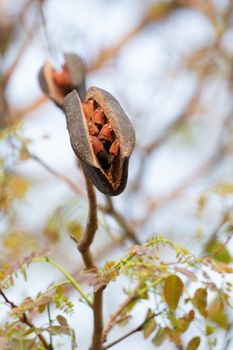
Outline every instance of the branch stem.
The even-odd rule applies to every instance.
[[[25,312],[21,315],[23,316],[19,316],[19,320],[33,330],[36,334],[38,338],[46,350],[51,350],[54,348],[48,344],[46,339],[45,338],[42,334],[38,332],[36,326],[30,321]],[[11,309],[17,308],[17,306],[15,303],[8,299],[8,298],[5,294],[1,288],[0,289],[0,294],[6,303],[7,304],[11,307]]]
[[[79,242],[77,247],[81,254],[85,265],[87,269],[91,269],[96,268],[90,249],[90,245],[91,245],[94,239],[96,231],[98,227],[97,208],[97,204],[95,191],[91,181],[86,173],[83,168],[86,185],[88,198],[89,207],[88,218],[86,228]],[[98,291],[94,292],[93,303],[94,329],[91,347],[90,346],[90,350],[103,350],[102,343],[103,321],[102,303],[103,301],[103,292],[104,288],[100,288]]]
[[[126,334],[120,337],[112,342],[108,344],[104,347],[104,350],[108,349],[113,346],[117,344],[125,339],[130,336],[137,332],[142,331],[146,323],[156,316],[160,315],[159,314],[159,313],[157,314],[153,314],[146,318],[140,325],[126,333]]]

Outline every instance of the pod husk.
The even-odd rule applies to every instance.
[[[135,142],[135,134],[132,125],[120,104],[110,93],[102,89],[96,87],[92,87],[87,91],[86,101],[93,98],[103,110],[112,127],[120,146],[118,158],[114,163],[111,173],[103,170],[94,153],[90,142],[88,129],[85,116],[82,107],[81,101],[78,94],[75,90],[70,93],[65,97],[64,106],[69,134],[72,147],[75,153],[82,163],[83,168],[99,191],[107,195],[113,196],[118,195],[124,190],[127,182],[128,174],[128,166],[129,158],[133,150]]]
[[[72,53],[64,53],[64,62],[67,66],[70,74],[71,82],[70,87],[68,93],[74,89],[77,91],[82,101],[85,99],[86,89],[86,83],[85,79],[86,67],[84,63],[81,58],[77,55]],[[63,108],[64,99],[65,95],[56,85],[53,80],[52,75],[53,66],[47,61],[42,67],[39,72],[39,80],[40,86],[43,92],[51,99],[55,102],[58,107]]]

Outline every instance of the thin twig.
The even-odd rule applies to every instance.
[[[129,240],[130,239],[134,244],[140,245],[140,241],[138,240],[136,236],[136,232],[133,229],[128,223],[125,219],[123,215],[122,215],[117,211],[113,205],[113,203],[111,197],[107,196],[106,197],[107,205],[105,211],[105,212],[113,217],[123,229],[125,234]]]
[[[231,333],[233,329],[233,322],[231,322],[228,326],[227,330],[226,331],[225,337],[226,341],[224,346],[225,347],[221,349],[224,350],[230,350],[230,348],[232,341],[233,337],[232,335],[228,337],[226,336],[230,334],[228,333]]]
[[[113,346],[117,344],[127,338],[135,333],[142,331],[146,323],[155,317],[159,315],[159,312],[158,314],[154,314],[153,312],[153,314],[146,318],[140,325],[126,333],[126,334],[120,337],[112,342],[108,344],[104,347],[104,350],[108,349]]]
[[[55,46],[54,42],[53,44],[52,42],[49,35],[47,23],[44,11],[44,1],[39,0],[38,3],[39,7],[39,11],[41,19],[44,32],[45,37],[48,47],[49,50],[51,55],[56,59],[58,59],[58,55]]]
[[[34,160],[50,173],[59,179],[67,184],[71,189],[73,191],[77,194],[79,195],[83,195],[83,193],[81,189],[73,182],[67,177],[64,175],[60,173],[55,170],[49,165],[36,155],[35,155],[29,151],[28,151],[30,158]]]
[[[231,114],[229,114],[225,120],[223,124],[222,129],[220,133],[218,142],[216,143],[215,150],[207,160],[201,164],[197,168],[192,174],[185,179],[171,192],[169,194],[162,197],[157,201],[155,206],[150,210],[150,215],[152,215],[154,211],[160,209],[164,207],[169,203],[170,203],[184,193],[194,181],[210,171],[214,167],[215,167],[218,162],[222,160],[223,156],[227,151],[229,146],[228,144],[229,140],[229,131],[230,129],[229,124],[231,120]],[[148,220],[148,216],[144,218],[144,221]]]
[[[223,244],[221,244],[221,246],[212,254],[210,254],[214,257],[218,256],[226,247],[231,239],[232,239],[233,235],[233,232],[231,232]]]
[[[208,247],[215,241],[216,241],[217,237],[218,234],[223,225],[226,224],[229,219],[229,214],[228,212],[224,214],[219,222],[212,232],[207,241],[206,241],[202,250],[202,253],[199,255],[201,255],[205,254]]]
[[[45,349],[50,350],[54,349],[47,343],[47,342],[45,338],[41,333],[37,332],[36,326],[29,320],[25,312],[21,315],[23,316],[19,316],[19,320],[33,330],[34,330],[39,339],[45,348]],[[1,288],[0,289],[0,294],[3,298],[4,300],[12,309],[17,308],[17,305],[15,303],[8,299],[8,298],[5,294]]]
[[[177,130],[188,120],[192,117],[197,107],[196,106],[198,102],[199,98],[201,94],[202,79],[201,78],[190,100],[187,104],[184,109],[175,120],[164,129],[154,140],[143,147],[142,152],[140,158],[140,166],[138,167],[138,171],[133,182],[131,186],[131,192],[134,192],[141,187],[141,184],[146,173],[147,167],[150,163],[149,161],[152,154],[160,148],[174,133]]]
[[[13,121],[17,120],[22,119],[27,115],[37,110],[45,104],[48,100],[49,99],[45,96],[39,96],[39,97],[32,102],[32,103],[21,109],[16,110],[12,110],[11,112],[12,118],[13,116]]]
[[[50,328],[52,325],[52,321],[51,314],[50,305],[48,302],[47,307],[47,308],[49,323]],[[52,350],[53,346],[53,337],[51,331],[49,335],[50,341],[50,347]]]
[[[71,189],[73,191],[77,194],[79,195],[83,195],[83,193],[81,189],[73,182],[67,177],[54,169],[52,167],[39,157],[31,152],[26,148],[26,155],[31,159],[32,159],[42,166],[45,169],[54,176],[60,180],[66,183]],[[16,146],[11,138],[9,138],[8,141],[10,145],[13,149],[18,149],[18,146]]]
[[[108,323],[104,329],[103,331],[102,340],[104,342],[106,342],[108,334],[117,322],[119,317],[124,309],[130,304],[140,298],[136,292],[140,287],[138,285],[137,287],[133,293],[129,296],[127,298],[117,309],[111,316]]]
[[[25,51],[28,47],[28,45],[32,40],[38,29],[38,25],[37,18],[34,22],[32,29],[27,33],[26,32],[26,37],[15,58],[15,59],[12,64],[9,68],[4,77],[4,84],[6,85],[10,79],[21,58]]]
[[[100,68],[109,60],[115,57],[118,52],[123,49],[126,45],[130,41],[134,38],[144,29],[150,24],[158,22],[162,20],[168,16],[182,6],[175,0],[168,3],[164,4],[163,3],[153,4],[147,8],[147,10],[139,23],[130,31],[116,43],[111,47],[102,50],[99,55],[91,65],[89,66],[88,71],[92,71],[91,72]]]

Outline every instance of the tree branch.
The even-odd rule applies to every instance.
[[[104,328],[102,338],[103,343],[106,342],[108,334],[117,322],[118,320],[118,318],[124,309],[131,303],[139,298],[139,296],[134,292],[118,307],[116,311],[112,314],[106,327]],[[135,289],[137,290],[140,288],[138,287]]]
[[[96,268],[92,255],[90,251],[90,245],[92,244],[96,231],[98,227],[97,208],[97,204],[95,191],[91,181],[85,171],[83,171],[85,178],[88,198],[89,208],[88,219],[87,223],[86,228],[79,242],[77,247],[81,254],[86,267],[90,269]],[[103,350],[102,343],[103,317],[102,311],[103,289],[105,288],[100,288],[98,291],[94,292],[93,306],[94,326],[94,330],[93,334],[92,343],[90,350]]]
[[[30,29],[28,33],[26,33],[26,37],[23,42],[12,64],[9,68],[4,77],[4,85],[6,85],[10,79],[15,69],[20,61],[22,56],[35,35],[38,29],[38,18],[36,18],[31,29]]]
[[[134,38],[145,28],[149,25],[160,21],[167,17],[170,14],[183,6],[184,5],[180,4],[175,0],[171,1],[173,2],[167,3],[163,3],[153,4],[147,8],[147,10],[139,23],[130,31],[116,43],[111,47],[102,50],[99,55],[91,65],[89,66],[88,71],[92,72],[100,68],[109,60],[115,57],[118,52],[125,47],[128,42]]]
[[[43,96],[43,95],[35,99],[35,100],[25,107],[20,109],[12,110],[11,109],[11,113],[13,117],[13,121],[17,120],[22,119],[27,115],[37,110],[45,104],[48,100],[47,96]]]
[[[54,348],[48,344],[45,338],[41,333],[37,332],[36,326],[29,320],[25,312],[21,315],[23,316],[19,316],[19,320],[30,328],[34,330],[36,334],[40,341],[47,350],[51,350]],[[3,298],[4,300],[12,309],[17,308],[17,305],[10,301],[1,288],[0,289],[0,294]]]
[[[113,346],[117,344],[128,337],[134,334],[135,333],[142,331],[146,323],[152,319],[156,316],[160,315],[158,314],[154,314],[154,313],[147,318],[137,327],[129,331],[129,332],[122,336],[112,342],[108,344],[104,347],[104,350],[108,349]]]
[[[98,227],[97,208],[97,204],[95,191],[93,186],[88,176],[84,170],[83,171],[84,175],[86,184],[88,198],[89,206],[89,210],[87,223],[86,228],[79,242],[78,243],[78,249],[82,255],[85,264],[87,268],[95,268],[95,265],[92,258],[89,248],[93,241],[95,234],[96,231]]]
[[[133,229],[128,223],[122,215],[117,211],[113,205],[113,203],[111,197],[107,196],[106,197],[107,205],[105,209],[105,212],[113,217],[118,223],[124,231],[127,238],[131,240],[134,244],[140,245],[140,241],[137,239],[135,231]]]
[[[79,195],[83,195],[83,193],[81,189],[73,182],[67,177],[64,175],[60,173],[55,170],[49,165],[36,155],[32,154],[31,152],[27,150],[27,151],[29,154],[30,158],[34,160],[50,173],[59,179],[64,182],[70,187],[72,191]]]

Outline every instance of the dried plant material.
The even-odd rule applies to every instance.
[[[111,196],[120,194],[125,188],[127,182],[128,166],[129,158],[133,150],[135,142],[135,135],[134,130],[127,116],[117,100],[108,92],[96,87],[92,87],[88,90],[85,103],[82,103],[76,91],[73,91],[65,97],[64,108],[67,120],[67,125],[70,136],[71,144],[76,155],[82,162],[84,168],[94,185],[103,193]]]
[[[85,76],[86,68],[84,63],[78,55],[71,53],[64,53],[64,63],[60,71],[55,70],[53,66],[48,62],[44,64],[39,73],[39,80],[40,86],[43,92],[50,98],[61,108],[63,107],[64,99],[65,96],[74,89],[78,91],[79,95],[82,100],[85,98],[86,85],[85,84]]]

